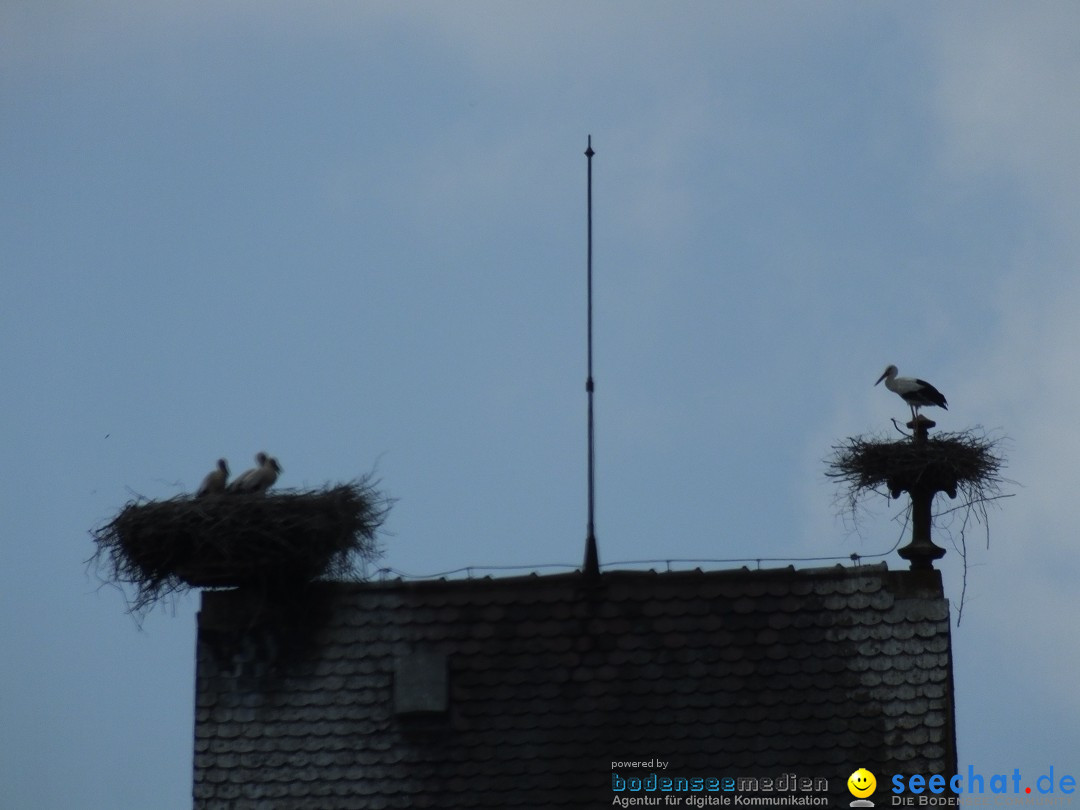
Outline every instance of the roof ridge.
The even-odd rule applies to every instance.
[[[690,578],[698,579],[787,578],[846,578],[883,575],[889,572],[888,563],[884,562],[852,566],[838,565],[800,569],[790,565],[781,567],[752,569],[745,567],[707,570],[700,568],[660,571],[653,569],[625,569],[601,571],[597,584],[630,579],[667,579]],[[419,589],[446,587],[459,588],[468,586],[497,588],[535,583],[541,585],[580,582],[584,579],[580,570],[550,574],[541,574],[534,571],[527,574],[503,577],[487,575],[480,577],[414,579],[400,578],[351,582],[327,581],[312,583],[318,587],[348,590]]]

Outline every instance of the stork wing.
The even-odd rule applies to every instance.
[[[932,385],[924,380],[916,379],[916,382],[922,387],[917,393],[927,401],[932,403],[947,410],[947,402],[943,394]]]
[[[227,490],[233,492],[248,492],[252,487],[252,480],[258,472],[258,468],[254,468],[245,471],[238,476],[228,485]]]

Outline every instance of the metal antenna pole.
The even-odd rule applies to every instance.
[[[586,153],[587,161],[587,333],[587,373],[586,388],[588,404],[588,521],[583,573],[586,577],[599,577],[599,564],[595,528],[595,460],[593,399],[594,395],[593,364],[593,316],[592,293],[592,159],[595,154],[591,146],[591,135],[589,135]]]

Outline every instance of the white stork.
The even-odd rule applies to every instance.
[[[276,459],[269,457],[265,452],[259,452],[255,457],[257,466],[248,470],[236,477],[228,487],[228,492],[243,493],[262,493],[274,484],[282,470]]]
[[[884,380],[887,388],[900,396],[911,408],[913,421],[917,420],[919,408],[925,406],[937,406],[947,410],[947,402],[944,396],[931,384],[921,379],[898,376],[898,368],[894,365],[889,365],[875,383],[875,386]]]
[[[264,489],[268,488],[274,484],[282,471],[280,464],[276,458],[268,456],[266,467],[263,478],[265,485]]]
[[[218,460],[216,468],[206,475],[196,493],[196,497],[203,497],[208,495],[224,493],[226,485],[229,473],[229,469],[226,460],[222,458]]]

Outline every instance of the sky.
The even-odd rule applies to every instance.
[[[1070,2],[457,2],[6,2],[0,3],[0,394],[3,411],[0,510],[6,522],[0,583],[0,788],[6,806],[39,810],[177,810],[190,806],[196,593],[160,605],[139,623],[127,614],[125,595],[87,568],[92,531],[136,497],[167,498],[192,491],[221,455],[239,472],[263,449],[282,461],[281,488],[319,487],[373,472],[396,502],[385,527],[383,564],[396,575],[553,573],[581,564],[586,526],[585,245],[586,139],[593,144],[597,527],[601,563],[673,559],[672,568],[849,564],[852,552],[898,570],[904,504],[871,497],[856,515],[845,511],[824,462],[846,436],[892,435],[907,406],[875,381],[888,363],[935,383],[951,406],[931,414],[942,431],[984,430],[1007,457],[1005,497],[965,531],[946,517],[935,538],[950,551],[940,565],[953,612],[954,673],[961,772],[1080,775],[1080,649],[1075,459],[1080,455],[1080,229],[1080,6]]]

